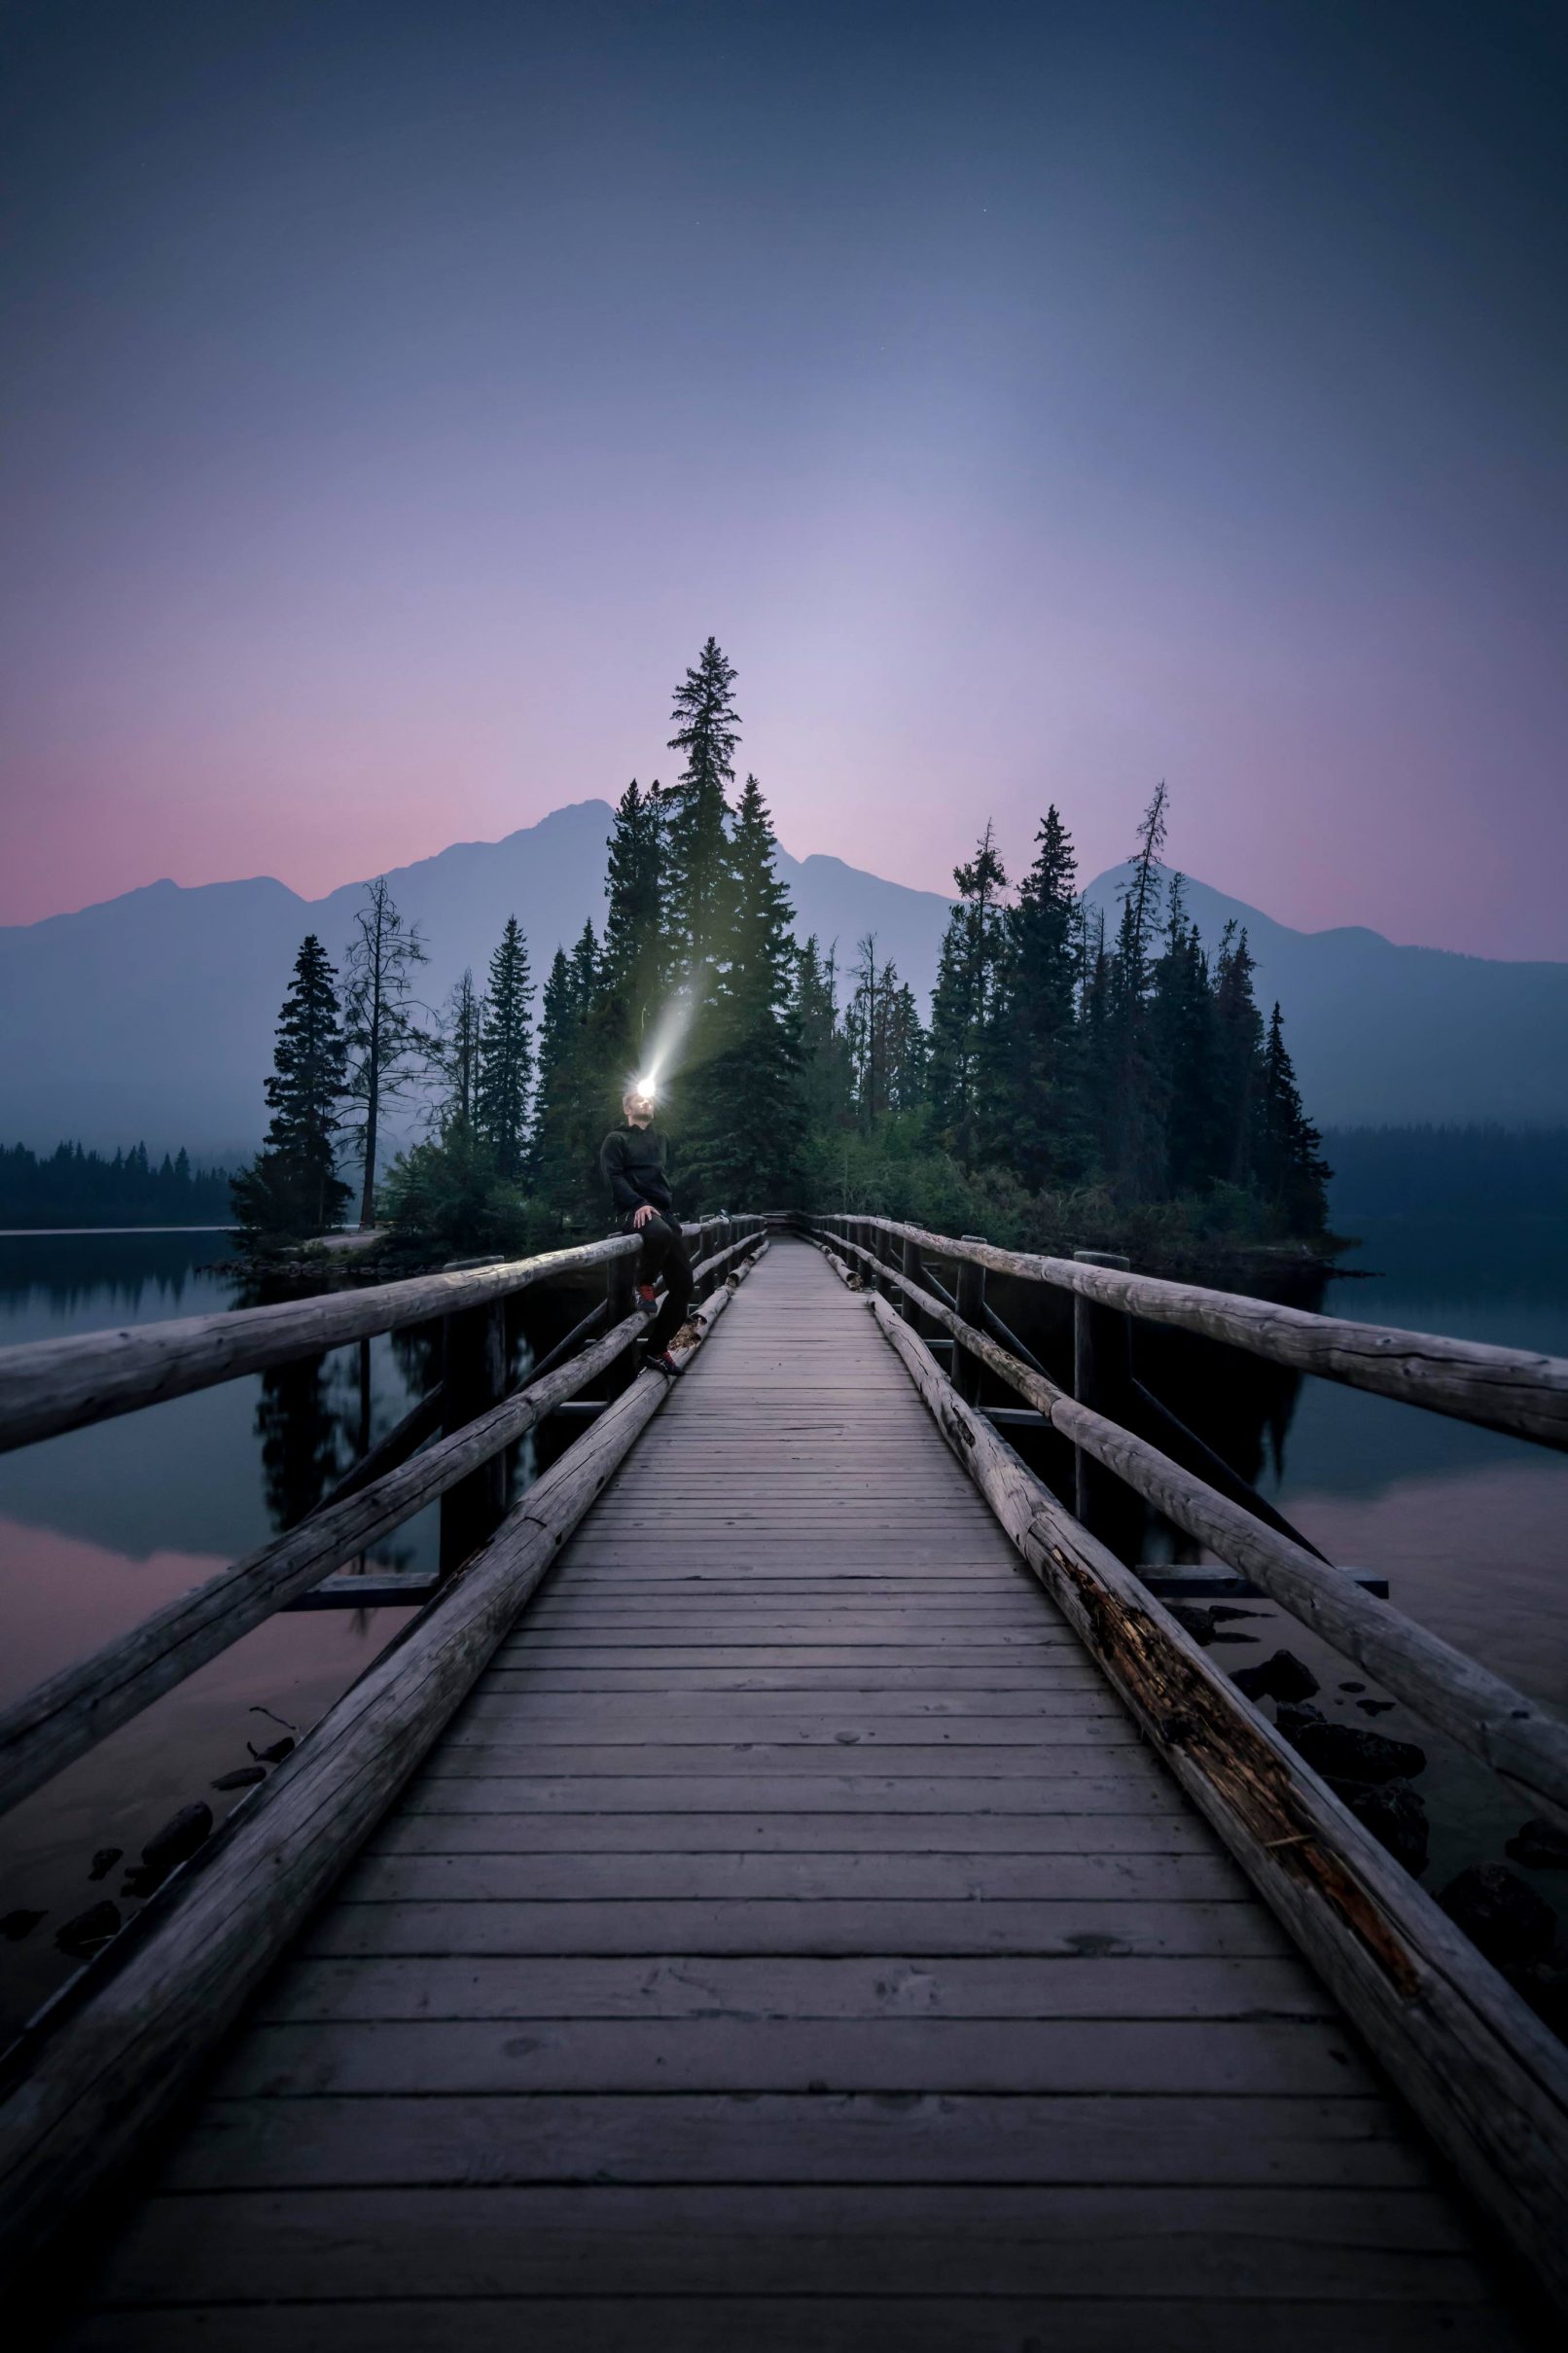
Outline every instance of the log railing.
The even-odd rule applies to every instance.
[[[620,1237],[523,1261],[487,1263],[373,1289],[0,1351],[0,1448],[17,1445],[375,1334],[444,1319],[443,1378],[305,1520],[33,1691],[0,1716],[0,1810],[17,1802],[275,1611],[320,1590],[333,1571],[437,1499],[463,1498],[462,1519],[443,1524],[443,1578],[376,1661],[147,1905],[60,1992],[0,2063],[0,2265],[26,2261],[38,2238],[118,2168],[171,2104],[300,1922],[333,1883],[462,1701],[566,1538],[669,1392],[666,1376],[652,1370],[616,1379],[651,1312],[634,1298],[636,1240]],[[508,1297],[593,1266],[605,1269],[606,1298],[506,1396],[498,1316]],[[685,1229],[698,1242],[695,1299],[681,1355],[696,1347],[766,1242],[766,1219],[748,1214]],[[615,1394],[504,1517],[501,1472],[507,1447],[596,1379]],[[457,1527],[467,1549],[449,1558]]]
[[[1126,1319],[1145,1318],[1233,1342],[1255,1354],[1560,1448],[1568,1444],[1568,1362],[1341,1320],[1135,1275],[1113,1264],[1031,1256],[881,1218],[809,1219],[809,1234],[868,1292],[870,1308],[955,1452],[1028,1564],[1077,1629],[1151,1739],[1363,2032],[1430,2132],[1559,2307],[1568,2311],[1568,2051],[1257,1707],[1245,1699],[1106,1539],[1117,1525],[1114,1489],[1143,1498],[1558,1820],[1568,1819],[1568,1725],[1382,1601],[1286,1532],[1116,1418],[1139,1413]],[[1075,1295],[1075,1397],[1053,1381],[986,1310],[984,1276],[993,1271]],[[1067,1510],[1004,1441],[980,1403],[988,1373],[1078,1449],[1077,1512]],[[949,1380],[918,1334],[922,1320],[941,1332],[954,1361]],[[954,1289],[931,1281],[931,1258],[955,1267]]]
[[[999,1249],[977,1237],[948,1237],[898,1221],[870,1216],[812,1220],[814,1229],[855,1241],[856,1230],[981,1270],[1066,1290],[1080,1300],[1148,1321],[1231,1343],[1268,1361],[1568,1451],[1568,1360],[1449,1337],[1376,1326],[1300,1310],[1283,1304],[1130,1272],[1090,1252],[1070,1259]]]

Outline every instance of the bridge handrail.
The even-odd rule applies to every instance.
[[[887,1266],[864,1245],[834,1234],[833,1242],[950,1334],[957,1344],[1036,1408],[1043,1421],[1113,1472],[1180,1527],[1238,1570],[1293,1615],[1559,1820],[1568,1820],[1568,1724],[1384,1601],[1373,1597],[1335,1568],[1132,1432],[1070,1394],[897,1267]]]
[[[983,1269],[960,1265],[958,1290],[969,1301],[948,1329],[965,1331],[950,1379],[918,1335],[916,1319],[878,1295],[891,1271],[859,1246],[814,1236],[845,1281],[856,1259],[873,1271],[865,1302],[954,1454],[1021,1556],[1102,1669],[1139,1727],[1364,2037],[1414,2113],[1548,2298],[1568,2312],[1568,2050],[1358,1814],[1345,1784],[1320,1779],[1281,1724],[1271,1722],[1140,1578],[1022,1462],[980,1408],[971,1342],[984,1339]],[[1083,1317],[1109,1316],[1108,1309],[1083,1301]],[[1074,1425],[1081,1441],[1098,1414]]]
[[[640,1307],[552,1371],[553,1350],[523,1383],[466,1420],[429,1450],[394,1463],[364,1483],[347,1480],[332,1499],[268,1544],[171,1600],[144,1621],[26,1693],[0,1713],[0,1814],[6,1811],[246,1633],[484,1467],[618,1359],[636,1339],[650,1312]],[[712,1278],[756,1244],[762,1220],[736,1219],[747,1231],[693,1267],[695,1283]],[[432,1433],[416,1424],[428,1399],[399,1425],[416,1444]],[[452,1274],[387,1288],[428,1297],[428,1284],[466,1279]],[[486,1270],[498,1276],[536,1271],[548,1260],[536,1259]],[[632,1244],[591,1245],[614,1264]]]
[[[814,1220],[828,1230],[863,1227],[910,1244],[919,1251],[1061,1290],[1138,1318],[1227,1342],[1269,1361],[1562,1450],[1568,1450],[1568,1359],[1313,1313],[1272,1301],[1052,1256],[1006,1250],[976,1239],[944,1235],[904,1221],[867,1215]]]
[[[161,2121],[287,1943],[329,1890],[471,1691],[569,1535],[669,1393],[669,1382],[650,1369],[623,1391],[522,1497],[497,1528],[260,1785],[251,1791],[141,1910],[67,1982],[0,2060],[0,2266],[29,2261],[62,2219],[130,2160],[147,2133]],[[769,1247],[761,1216],[732,1220],[748,1230],[694,1271],[711,1276],[730,1261],[742,1278],[754,1255]],[[693,1313],[685,1346],[695,1347],[730,1301],[724,1282]],[[614,1330],[588,1353],[601,1363],[622,1334]]]
[[[256,1306],[0,1348],[0,1452],[353,1341],[491,1305],[542,1282],[636,1255],[636,1237],[622,1235],[493,1265],[409,1278],[351,1293],[330,1293]],[[689,1237],[706,1232],[710,1221],[682,1229]]]

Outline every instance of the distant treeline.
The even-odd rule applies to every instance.
[[[1463,1125],[1349,1126],[1325,1130],[1322,1147],[1335,1172],[1330,1214],[1339,1228],[1359,1216],[1408,1214],[1481,1218],[1502,1214],[1568,1217],[1568,1127],[1519,1131],[1479,1123]]]
[[[230,1175],[228,1170],[194,1168],[185,1150],[155,1164],[143,1144],[114,1153],[112,1159],[71,1143],[63,1143],[43,1159],[24,1146],[0,1147],[0,1226],[18,1227],[224,1224],[230,1215]]]

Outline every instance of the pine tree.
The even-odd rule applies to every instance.
[[[478,1130],[492,1154],[497,1175],[515,1181],[524,1168],[533,1058],[529,1009],[534,995],[524,937],[515,916],[509,917],[500,943],[492,955],[480,1044],[477,1112]]]
[[[1163,1087],[1152,1025],[1152,952],[1162,913],[1159,853],[1164,844],[1168,800],[1164,782],[1159,783],[1140,822],[1132,877],[1122,890],[1122,912],[1107,968],[1103,1020],[1104,1083],[1099,1123],[1103,1169],[1123,1201],[1141,1202],[1163,1198],[1166,1183]]]
[[[557,1100],[559,1076],[569,1063],[578,1015],[573,969],[563,948],[557,947],[545,982],[541,1000],[541,1016],[538,1044],[536,1101],[538,1110],[537,1136],[544,1138],[552,1105]]]
[[[1036,860],[1019,885],[1018,902],[1004,915],[1002,952],[987,1039],[982,1129],[988,1146],[1032,1189],[1061,1183],[1081,1175],[1091,1154],[1083,1102],[1078,1000],[1083,976],[1082,922],[1076,887],[1076,853],[1058,810],[1052,803],[1036,833]]]
[[[850,994],[845,1013],[844,1032],[851,1062],[857,1122],[863,1133],[871,1133],[887,1112],[886,1017],[883,1000],[884,968],[878,963],[876,935],[868,933],[858,943],[856,962],[850,973]]]
[[[685,754],[685,765],[678,782],[667,791],[664,840],[668,928],[674,960],[686,979],[699,1016],[715,997],[717,967],[728,953],[733,911],[727,822],[727,787],[734,780],[733,754],[740,729],[732,695],[736,673],[711,635],[675,694],[672,714],[678,730],[668,746]]]
[[[998,896],[1008,880],[995,843],[992,825],[988,820],[973,859],[953,870],[959,896],[944,938],[933,1004],[929,1064],[932,1119],[939,1140],[956,1156],[967,1174],[973,1165],[980,1129],[981,1059],[1004,944]]]
[[[1333,1172],[1321,1154],[1321,1133],[1305,1117],[1292,1060],[1285,1046],[1281,1009],[1275,1002],[1267,1027],[1257,1103],[1255,1175],[1276,1231],[1285,1236],[1314,1237],[1326,1231],[1328,1221],[1328,1182]]]
[[[776,843],[769,815],[756,777],[748,775],[735,815],[729,859],[734,894],[728,954],[720,974],[712,1033],[717,1050],[702,1071],[700,1088],[687,1104],[686,1158],[704,1203],[737,1205],[748,1197],[771,1203],[787,1198],[805,1127],[800,1084],[801,1049],[791,988],[796,967],[790,897],[776,873]]]
[[[312,934],[301,945],[276,1030],[273,1070],[265,1087],[270,1116],[265,1147],[251,1165],[236,1174],[231,1191],[237,1226],[254,1241],[319,1233],[338,1226],[351,1190],[337,1174],[336,1140],[346,1084],[346,1054],[334,970],[318,938]],[[189,1162],[182,1149],[179,1166],[189,1178]],[[133,1152],[125,1167],[133,1172],[138,1157]]]
[[[1263,1065],[1264,1026],[1253,989],[1254,963],[1245,929],[1227,923],[1216,959],[1214,980],[1216,1054],[1215,1120],[1215,1179],[1244,1188],[1252,1181],[1257,1127],[1255,1106]]]
[[[832,1134],[851,1122],[854,1079],[849,1045],[837,1016],[836,956],[832,947],[823,957],[814,934],[796,952],[794,1007],[802,1058],[802,1097],[808,1129],[814,1134]]]
[[[475,987],[472,970],[467,968],[450,993],[443,1020],[430,1042],[429,1056],[438,1081],[437,1119],[443,1133],[458,1126],[472,1130],[477,1120],[480,1062],[485,1002]]]
[[[1165,944],[1152,970],[1151,1041],[1164,1114],[1164,1170],[1166,1187],[1172,1195],[1201,1194],[1220,1171],[1225,1145],[1220,1130],[1219,1043],[1210,973],[1196,926],[1187,918],[1182,876],[1170,877]]]
[[[895,1117],[918,1111],[925,1102],[927,1063],[927,1038],[912,988],[899,980],[896,966],[890,960],[883,969],[886,1092],[889,1112]]]
[[[619,1057],[628,1075],[634,1075],[670,982],[670,957],[664,910],[664,802],[657,780],[645,794],[634,778],[618,803],[610,841],[606,886],[607,908],[602,963],[602,986],[615,1003],[609,1017],[620,1038]]]
[[[585,1012],[590,1007],[601,986],[602,965],[599,945],[590,918],[576,942],[572,955],[573,983],[579,1010]]]
[[[415,1020],[421,1009],[412,994],[412,969],[427,959],[417,927],[407,923],[396,907],[384,876],[366,885],[366,903],[356,914],[344,988],[344,1029],[350,1058],[348,1090],[359,1108],[347,1123],[359,1127],[363,1169],[360,1228],[373,1226],[382,1114],[407,1094],[428,1045]]]

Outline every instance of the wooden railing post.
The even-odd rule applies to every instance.
[[[507,1355],[504,1303],[499,1301],[449,1315],[443,1323],[443,1434],[449,1437],[499,1402],[505,1391]],[[439,1569],[445,1577],[490,1537],[504,1515],[506,1472],[505,1454],[496,1454],[444,1495],[440,1505]]]
[[[961,1257],[956,1263],[955,1300],[957,1312],[964,1322],[979,1330],[984,1330],[985,1269],[981,1265]],[[953,1348],[952,1379],[961,1398],[972,1407],[978,1403],[980,1386],[981,1370],[979,1362],[959,1341]],[[983,1242],[985,1237],[968,1233],[960,1238],[968,1242]]]
[[[924,1282],[924,1262],[921,1247],[907,1234],[902,1242],[902,1271],[906,1280],[918,1285]],[[918,1309],[914,1301],[906,1297],[903,1303],[903,1315],[911,1327],[918,1327]]]
[[[1077,1401],[1124,1428],[1130,1426],[1133,1404],[1130,1319],[1125,1313],[1078,1296],[1074,1302],[1074,1394]],[[1144,1508],[1117,1476],[1079,1448],[1075,1452],[1075,1506],[1077,1518],[1129,1565],[1138,1552]],[[1128,1271],[1129,1262],[1123,1255],[1081,1250],[1073,1253],[1076,1262]]]

